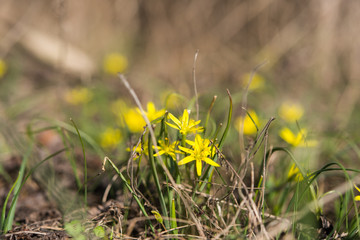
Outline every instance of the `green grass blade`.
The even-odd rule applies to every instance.
[[[126,187],[130,192],[134,198],[138,205],[141,211],[147,219],[147,220],[152,231],[155,232],[155,229],[151,222],[143,204],[142,204],[140,200],[134,191],[131,187],[128,182],[124,176],[112,161],[107,157],[104,158],[103,167],[103,171],[105,171],[105,166],[107,161],[108,162],[110,163],[112,167],[120,177],[124,183]]]
[[[84,140],[95,150],[98,155],[98,156],[103,157],[105,154],[101,148],[96,142],[94,139],[84,132],[80,130],[78,130],[83,140]],[[61,127],[72,133],[77,134],[77,130],[72,126],[71,125],[61,121],[44,119],[45,120],[56,125]]]
[[[229,97],[229,108],[227,122],[225,129],[221,138],[219,142],[218,149],[221,150],[227,135],[231,124],[232,114],[233,109],[232,98],[229,90],[227,88],[227,92]],[[209,175],[213,170],[214,166],[209,166],[205,172],[198,185],[197,183],[195,190],[195,192],[198,188],[201,192],[203,190],[207,184],[207,179],[211,176]],[[216,162],[217,159],[216,154],[213,160]],[[200,187],[198,187],[199,185],[200,184],[201,184]]]
[[[28,174],[27,174],[22,182],[17,182],[20,176],[20,173],[16,183],[18,187],[14,192],[15,193],[12,201],[10,206],[9,213],[5,220],[3,228],[4,228],[3,232],[6,232],[10,230],[13,222],[17,200],[19,196],[21,190],[27,180],[38,167],[45,162],[57,155],[66,150],[66,148],[64,148],[50,155],[38,163],[33,167],[30,170]],[[32,147],[31,145],[28,157],[31,153]]]
[[[9,191],[5,200],[4,203],[1,216],[0,223],[0,230],[4,233],[8,232],[6,231],[5,230],[5,226],[6,210],[7,204],[11,195],[11,194],[13,191],[15,187],[16,186],[19,179],[20,175],[19,175]]]
[[[178,229],[176,229],[174,228],[177,228],[176,213],[175,199],[172,199],[171,201],[170,218],[171,218],[170,223],[171,229],[175,229],[174,231],[173,232],[174,234],[178,234]]]
[[[168,211],[166,205],[166,204],[162,191],[159,179],[157,172],[153,154],[152,142],[150,134],[149,133],[148,143],[149,161],[150,159],[151,171],[152,171],[155,183],[159,196],[160,203],[162,211],[163,216],[167,219],[168,219]],[[169,221],[167,220],[165,220],[165,225],[168,230],[169,227]]]
[[[15,209],[18,198],[19,193],[21,189],[22,184],[22,180],[24,176],[25,172],[25,168],[32,150],[33,146],[34,145],[30,144],[23,158],[20,168],[19,172],[18,177],[14,185],[14,196],[12,200],[10,208],[3,225],[3,231],[5,232],[9,231],[12,227],[13,220],[15,215]]]
[[[71,118],[70,120],[73,124],[76,130],[78,136],[81,143],[83,153],[84,161],[84,206],[86,209],[87,205],[87,163],[85,149],[83,141],[79,131],[75,123]]]

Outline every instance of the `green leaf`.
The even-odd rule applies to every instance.
[[[102,226],[98,226],[94,228],[93,231],[96,237],[103,238],[107,235],[106,234],[105,230]]]
[[[82,225],[80,220],[74,220],[66,224],[65,225],[65,229],[67,233],[73,237],[77,238],[79,236],[85,231],[85,229]]]

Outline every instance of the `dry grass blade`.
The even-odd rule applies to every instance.
[[[195,53],[193,67],[193,78],[194,88],[196,104],[196,120],[199,120],[199,109],[198,96],[196,80],[196,76],[195,71],[196,67],[196,63],[199,51],[199,49],[197,49]]]
[[[247,97],[249,88],[254,76],[259,69],[266,64],[267,64],[268,61],[264,61],[255,67],[252,71],[250,75],[248,83],[245,89],[244,90],[242,101],[242,108],[243,110],[241,115],[243,118],[241,126],[244,126],[244,121],[246,113],[247,105]],[[240,149],[242,153],[245,153],[245,148],[244,133],[244,129],[242,128],[240,128],[239,135]],[[243,155],[241,158],[242,162],[244,159]]]
[[[156,138],[150,122],[145,113],[140,102],[140,101],[135,92],[131,87],[127,80],[126,79],[123,74],[118,74],[119,77],[134,99],[134,100],[136,104],[139,108],[142,115],[149,129],[149,130],[155,150],[157,154],[157,157],[161,166],[172,184],[182,200],[186,209],[196,225],[198,231],[201,237],[205,238],[206,237],[202,226],[192,211],[188,201],[186,199],[181,193],[179,189],[176,187],[176,183],[166,166],[164,164],[161,157],[158,153],[158,148]]]

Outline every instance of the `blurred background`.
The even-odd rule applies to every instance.
[[[4,165],[4,169],[15,176],[22,159],[14,160],[13,155],[21,155],[26,151],[18,141],[31,128],[40,129],[49,125],[61,126],[59,133],[38,131],[37,142],[40,148],[51,149],[42,155],[53,153],[62,141],[58,135],[68,139],[62,129],[71,130],[70,116],[74,119],[80,130],[92,137],[108,156],[115,156],[118,161],[126,163],[130,154],[124,149],[133,145],[139,137],[138,129],[132,130],[124,116],[129,113],[133,114],[135,105],[117,76],[117,72],[123,72],[145,106],[147,102],[153,102],[157,110],[166,108],[177,115],[190,106],[194,109],[193,69],[195,52],[199,49],[196,65],[196,77],[200,103],[200,119],[204,119],[214,94],[218,96],[210,123],[213,132],[219,122],[226,122],[229,101],[225,89],[231,90],[234,106],[233,123],[238,124],[245,90],[253,69],[262,64],[254,77],[247,96],[247,110],[254,110],[252,115],[261,129],[270,117],[276,118],[270,129],[269,146],[285,146],[293,149],[296,157],[310,171],[330,161],[339,161],[345,166],[356,166],[360,156],[359,143],[360,133],[357,129],[360,117],[359,105],[360,91],[360,55],[359,40],[360,4],[356,1],[333,0],[329,1],[244,0],[240,1],[222,0],[190,1],[102,0],[51,0],[1,0],[0,17],[0,131],[4,137],[0,141],[0,165]],[[279,169],[291,168],[291,161],[287,155],[275,154],[270,158],[268,184],[271,186],[290,178],[287,170],[279,173]],[[232,125],[224,153],[235,166],[239,166],[239,134]],[[332,181],[323,178],[320,188],[331,189],[344,180],[343,174],[328,173]],[[89,176],[95,176],[99,171],[104,154],[95,149],[99,155],[87,157],[94,170]],[[81,165],[82,149],[76,135],[72,135],[71,147],[75,145],[74,155]],[[319,147],[301,149],[303,132],[308,133],[308,145]],[[246,137],[247,144],[251,145],[256,129]],[[260,165],[263,159],[260,153],[256,163]],[[136,119],[132,115],[131,121],[136,124]],[[292,129],[283,131],[282,126]],[[57,170],[62,168],[57,162]],[[45,123],[38,120],[46,118]]]
[[[265,119],[275,115],[281,103],[287,101],[300,103],[305,109],[306,119],[317,132],[340,130],[352,130],[358,125],[359,113],[360,70],[358,66],[360,58],[358,25],[360,5],[354,1],[285,1],[281,0],[231,1],[212,0],[204,1],[141,1],[109,0],[105,1],[83,0],[74,1],[62,0],[35,0],[30,2],[25,0],[2,0],[0,12],[0,57],[7,65],[0,82],[0,112],[5,116],[22,121],[37,115],[59,116],[65,118],[60,103],[66,90],[79,86],[86,86],[113,99],[128,95],[116,75],[106,70],[104,61],[109,54],[119,54],[124,65],[122,70],[143,101],[153,101],[160,105],[165,92],[175,92],[190,98],[194,96],[192,73],[195,51],[199,49],[196,70],[197,85],[200,96],[205,96],[206,101],[205,112],[214,94],[220,95],[224,101],[218,104],[227,104],[226,87],[234,95],[236,112],[240,110],[241,94],[252,70],[260,64],[267,62],[258,72],[262,86],[248,95],[248,106],[259,110]]]

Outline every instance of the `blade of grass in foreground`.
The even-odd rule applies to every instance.
[[[3,208],[1,222],[1,230],[5,233],[11,229],[15,213],[15,209],[16,205],[18,199],[17,198],[19,192],[21,188],[22,182],[25,172],[25,168],[32,150],[34,144],[30,144],[22,160],[18,176],[13,186],[9,192],[5,201]],[[14,196],[12,200],[11,206],[7,215],[6,217],[6,206],[12,191],[14,191]]]
[[[76,130],[78,136],[81,143],[83,153],[84,163],[84,206],[86,209],[87,205],[87,162],[86,157],[84,144],[82,138],[78,129],[75,123],[71,118],[70,120],[73,124]]]
[[[148,148],[149,158],[151,166],[151,168],[154,178],[157,190],[159,195],[160,203],[162,211],[163,216],[167,217],[166,218],[165,223],[166,229],[169,229],[168,212],[163,194],[161,188],[160,181],[159,183],[159,178],[157,172],[153,154],[152,144],[151,140],[151,136],[149,134],[148,143]]]
[[[105,171],[105,168],[106,162],[109,162],[113,168],[120,177],[124,183],[126,187],[130,192],[134,198],[138,205],[140,209],[146,218],[152,231],[155,232],[155,229],[150,220],[145,208],[136,194],[128,183],[125,177],[124,176],[112,161],[107,157],[105,157],[104,160],[102,170]]]
[[[25,167],[27,160],[29,157],[32,150],[33,145],[31,144],[29,148],[29,152],[24,156],[23,164],[25,162],[23,171],[20,167],[19,175],[8,195],[5,202],[2,214],[1,228],[3,232],[4,233],[5,233],[10,230],[12,226],[15,213],[16,204],[21,190],[27,180],[38,167],[45,162],[57,155],[66,150],[66,148],[60,150],[50,155],[38,163],[33,167],[31,169],[27,175],[25,177],[23,181],[21,181],[24,175]],[[10,195],[13,189],[15,189],[14,192],[15,193],[10,206],[9,212],[7,218],[5,212],[7,203]]]

